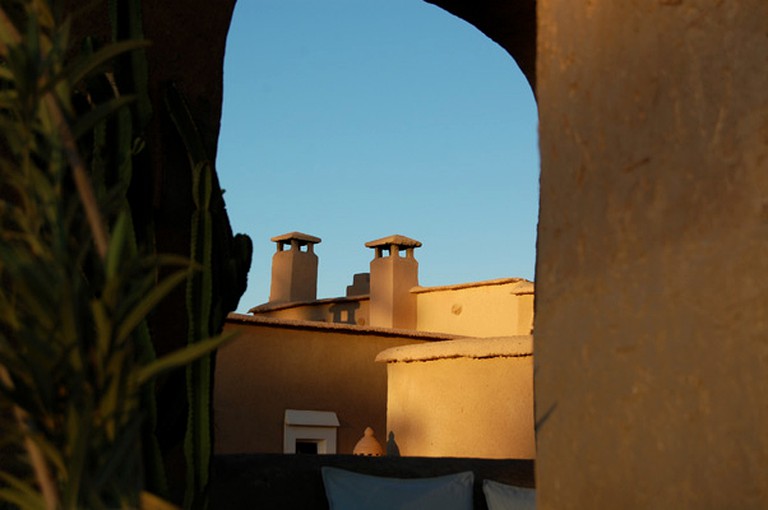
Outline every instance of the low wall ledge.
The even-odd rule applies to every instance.
[[[329,304],[358,302],[370,300],[369,294],[362,294],[360,295],[331,298],[326,298],[308,301],[279,302],[273,303],[266,303],[255,306],[248,310],[248,314],[257,314],[307,306],[312,306]]]
[[[404,329],[364,326],[355,325],[344,323],[337,323],[292,319],[283,319],[271,317],[247,315],[238,313],[229,313],[224,324],[239,324],[290,329],[297,329],[309,331],[320,331],[344,333],[360,336],[374,336],[397,337],[429,342],[441,342],[462,337],[460,335],[456,335]]]
[[[411,293],[417,294],[435,292],[442,292],[454,290],[461,290],[471,288],[512,284],[509,294],[522,295],[534,293],[534,282],[520,278],[499,278],[497,279],[480,281],[429,287],[417,286],[410,289]]]
[[[376,361],[388,363],[405,363],[409,362],[459,358],[480,359],[506,357],[520,357],[533,356],[533,335],[520,335],[516,336],[485,338],[468,338],[394,347],[383,351],[377,355]]]

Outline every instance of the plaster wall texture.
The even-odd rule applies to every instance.
[[[387,426],[403,456],[500,458],[531,459],[535,457],[533,394],[533,359],[529,349],[528,354],[514,357],[504,355],[479,359],[472,356],[479,351],[476,347],[457,356],[463,350],[443,345],[461,341],[438,342],[445,351],[444,356],[435,359],[391,360],[387,362],[388,374]]]
[[[350,454],[367,426],[373,427],[379,437],[384,437],[386,418],[386,366],[373,362],[378,353],[390,347],[418,343],[422,340],[412,337],[354,332],[319,328],[241,323],[229,320],[225,326],[225,332],[236,330],[240,335],[219,350],[217,355],[214,390],[215,453],[282,453],[284,411],[288,409],[330,411],[336,412],[341,425],[338,430],[338,453]]]
[[[479,337],[489,337],[509,335],[526,335],[531,333],[533,322],[533,294],[516,294],[520,281],[509,281],[506,283],[458,287],[453,289],[437,290],[426,289],[416,292],[417,306],[417,329],[421,331],[437,332]]]
[[[540,115],[541,197],[536,278],[536,333],[537,491],[539,508],[767,508],[768,504],[768,278],[768,5],[764,0],[631,2],[539,0],[537,87]]]

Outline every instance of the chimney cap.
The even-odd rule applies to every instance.
[[[315,244],[322,242],[320,238],[303,233],[294,231],[292,232],[277,236],[271,238],[271,241],[276,243],[283,242],[290,242],[291,240],[295,240],[306,243]]]
[[[422,243],[416,240],[400,235],[392,235],[365,243],[365,246],[369,248],[384,247],[395,245],[404,248],[414,248],[421,247]]]

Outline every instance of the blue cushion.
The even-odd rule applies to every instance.
[[[536,504],[535,490],[533,489],[514,486],[504,484],[490,480],[483,480],[483,490],[489,510],[535,510]]]
[[[473,505],[472,496],[474,476],[471,471],[433,478],[403,479],[372,476],[330,467],[322,467],[322,475],[330,510],[471,510]]]

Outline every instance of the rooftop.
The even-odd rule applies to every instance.
[[[463,337],[459,335],[427,332],[406,329],[388,328],[352,325],[344,323],[333,323],[317,321],[271,318],[273,317],[254,316],[236,313],[228,313],[226,321],[232,323],[250,324],[293,329],[302,329],[312,331],[337,331],[343,333],[352,333],[358,335],[371,335],[400,337],[428,341],[445,341]]]
[[[320,238],[307,234],[296,231],[292,232],[273,237],[271,239],[272,242],[288,242],[292,240],[296,240],[301,241],[308,243],[316,244],[321,242]]]
[[[248,310],[248,313],[253,313],[253,314],[269,312],[292,308],[310,305],[316,305],[353,302],[369,300],[369,295],[367,294],[360,295],[337,297],[326,298],[308,301],[298,301],[273,303],[269,302],[255,306]]]
[[[533,335],[528,335],[513,336],[490,338],[463,338],[431,343],[408,345],[390,348],[378,354],[376,362],[412,362],[459,358],[480,359],[506,357],[524,357],[533,355]]]
[[[387,247],[394,245],[406,248],[411,247],[421,247],[422,243],[421,242],[402,235],[392,235],[365,243],[365,246],[369,248],[373,248],[382,246]]]

